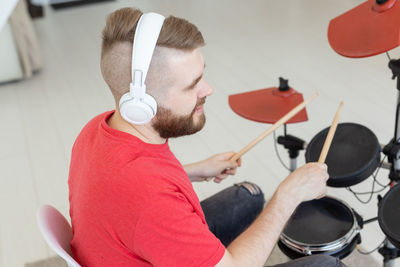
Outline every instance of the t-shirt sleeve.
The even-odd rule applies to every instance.
[[[147,202],[147,206],[142,213],[138,222],[133,239],[133,247],[136,253],[148,261],[155,266],[214,266],[221,260],[225,252],[225,248],[219,240],[210,231],[207,225],[196,212],[192,205],[181,192],[165,190],[164,192],[160,192],[153,198]]]

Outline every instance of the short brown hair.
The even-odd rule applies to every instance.
[[[106,24],[103,30],[102,38],[101,61],[101,69],[104,79],[108,85],[115,99],[117,106],[121,96],[129,90],[129,84],[131,81],[131,69],[130,71],[132,46],[137,23],[143,13],[139,10],[134,8],[122,8],[110,14],[107,18]],[[196,26],[184,19],[171,16],[166,18],[162,27],[157,43],[157,47],[162,47],[186,51],[190,51],[205,45],[204,40],[202,35]],[[152,90],[152,85],[160,85],[169,79],[164,66],[160,60],[152,60],[146,80],[149,84],[147,91],[155,96],[158,92]],[[119,47],[114,50],[113,47]]]
[[[183,50],[192,50],[199,47],[204,46],[205,42],[201,33],[196,26],[184,19],[170,16],[165,19],[157,42],[157,46],[172,48]],[[134,35],[137,23],[143,13],[139,10],[134,8],[122,8],[111,13],[107,18],[106,25],[103,30],[102,37],[102,56],[112,47],[112,45],[117,42],[128,42],[133,43]]]

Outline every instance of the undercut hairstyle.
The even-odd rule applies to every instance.
[[[101,69],[104,79],[110,88],[118,107],[119,98],[125,93],[129,91],[129,84],[131,81],[131,61],[133,40],[137,24],[140,18],[143,13],[139,10],[134,8],[122,8],[108,15],[102,34],[101,63]],[[166,59],[161,54],[159,47],[170,48],[185,51],[191,51],[205,45],[203,37],[201,33],[196,26],[184,19],[170,16],[165,19],[156,45],[156,49],[153,56],[146,79],[147,88],[150,93],[154,87],[163,87],[162,83],[159,79],[165,79],[166,65]]]

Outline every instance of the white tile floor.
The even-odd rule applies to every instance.
[[[249,1],[227,0],[212,1],[176,0],[140,0],[134,1],[118,1],[56,11],[47,8],[45,18],[35,21],[45,61],[44,69],[30,80],[0,86],[0,168],[1,172],[0,201],[0,266],[21,266],[25,263],[53,255],[43,241],[37,229],[35,211],[42,204],[51,203],[68,216],[67,177],[71,147],[79,131],[90,118],[102,112],[113,108],[113,99],[101,77],[99,66],[101,32],[107,14],[120,7],[135,6],[145,11],[153,11],[183,17],[195,23],[201,30],[208,44],[203,50],[207,65],[206,77],[215,90],[215,94],[209,98],[206,106],[207,122],[205,129],[196,135],[170,141],[172,149],[183,163],[202,159],[214,153],[230,150],[239,150],[269,126],[243,119],[232,112],[227,101],[228,95],[277,85],[279,76],[289,77],[291,86],[308,97],[318,89],[322,95],[308,107],[309,122],[288,126],[289,132],[308,141],[318,132],[330,124],[340,100],[345,102],[340,121],[356,122],[369,127],[378,137],[381,143],[386,143],[392,137],[396,96],[395,82],[391,80],[391,73],[387,66],[388,61],[385,55],[362,59],[350,59],[341,57],[330,48],[326,37],[328,22],[333,18],[363,1],[357,0],[302,0],[253,0]],[[202,199],[236,182],[247,179],[260,185],[268,198],[287,174],[275,155],[272,138],[270,136],[245,156],[238,174],[222,184],[207,183],[195,184],[195,190]],[[346,201],[367,219],[377,214],[376,198],[368,205],[361,204],[345,189],[330,189],[329,193]],[[368,250],[378,245],[383,236],[376,222],[366,226],[362,233],[364,249]],[[354,187],[358,190],[370,190],[371,178]],[[400,58],[400,49],[389,52],[393,58]],[[386,182],[387,171],[381,170],[379,179]],[[304,164],[304,152],[299,157],[299,164]],[[286,159],[286,151],[279,148],[281,155]],[[374,253],[374,257],[381,261],[380,254]]]

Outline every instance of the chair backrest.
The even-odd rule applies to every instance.
[[[37,212],[37,219],[40,230],[48,245],[61,257],[67,262],[68,266],[73,267],[81,267],[73,258],[70,246],[70,242],[72,238],[72,230],[69,223],[61,213],[57,209],[53,207],[48,205],[43,205]]]

